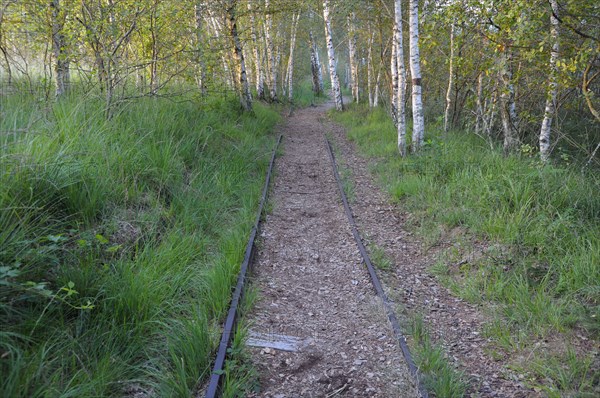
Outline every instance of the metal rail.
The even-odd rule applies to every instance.
[[[348,201],[344,191],[342,182],[340,178],[335,158],[331,144],[327,138],[325,138],[330,158],[333,166],[334,174],[343,204],[353,235],[365,264],[370,275],[372,283],[376,292],[383,304],[394,334],[398,341],[410,373],[415,379],[417,383],[419,392],[422,398],[429,398],[428,393],[422,382],[419,372],[415,364],[404,336],[402,332],[397,318],[389,300],[384,290],[364,245],[357,227]]]
[[[238,308],[244,292],[244,288],[246,283],[248,270],[251,265],[255,250],[255,239],[258,232],[259,225],[267,195],[277,150],[282,139],[282,135],[280,135],[273,150],[262,193],[254,224],[246,247],[245,254],[238,276],[237,283],[232,298],[229,310],[224,326],[220,342],[205,398],[215,398],[219,396],[221,388],[222,377],[228,348],[234,335],[234,330],[238,320]]]

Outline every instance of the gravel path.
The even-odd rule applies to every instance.
[[[252,359],[260,374],[261,391],[253,396],[279,398],[300,397],[414,397],[418,395],[397,343],[394,339],[381,305],[374,292],[344,214],[324,140],[327,131],[324,112],[331,106],[327,105],[298,110],[288,118],[283,128],[285,153],[277,161],[274,187],[270,197],[273,208],[262,228],[260,247],[256,258],[254,284],[260,292],[259,300],[250,316],[251,334],[263,341],[275,343],[287,336],[287,342],[300,347],[296,352],[264,347],[251,347]]]

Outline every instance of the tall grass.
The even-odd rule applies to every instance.
[[[240,115],[233,102],[217,98],[200,106],[191,101],[178,103],[157,99],[144,99],[127,106],[110,121],[105,120],[100,103],[75,96],[46,107],[24,96],[1,97],[0,140],[0,310],[2,326],[0,336],[0,395],[14,397],[57,396],[121,396],[140,389],[166,396],[189,397],[209,368],[211,355],[217,341],[219,321],[224,314],[254,214],[273,141],[267,133],[280,117],[257,103],[254,116]]]
[[[432,245],[446,232],[459,228],[488,243],[485,255],[465,263],[460,261],[469,254],[462,251],[456,253],[448,252],[434,268],[436,274],[442,274],[456,294],[476,303],[493,302],[499,308],[504,330],[512,330],[515,338],[523,333],[536,337],[544,337],[558,331],[567,334],[576,329],[583,329],[593,338],[598,338],[600,330],[600,181],[595,173],[582,174],[580,169],[566,165],[543,165],[528,153],[507,157],[502,156],[501,151],[475,135],[461,132],[451,132],[445,137],[438,135],[434,126],[427,136],[426,146],[422,153],[402,159],[397,155],[395,130],[388,116],[381,108],[371,112],[362,106],[345,113],[336,113],[333,117],[348,127],[348,135],[365,155],[375,159],[373,170],[394,200],[402,203],[412,214],[412,223]],[[451,265],[457,263],[465,264],[458,268]]]

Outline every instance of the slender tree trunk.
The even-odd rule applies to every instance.
[[[398,84],[395,101],[397,105],[397,123],[398,145],[398,149],[401,156],[406,156],[406,127],[405,104],[406,80],[406,73],[404,61],[404,56],[402,32],[402,21],[401,0],[395,0],[395,12],[394,43],[396,48],[395,55],[398,73]]]
[[[52,22],[52,38],[53,50],[55,61],[55,72],[56,82],[55,95],[59,97],[66,93],[69,89],[70,83],[70,64],[66,49],[67,45],[63,31],[64,23],[64,17],[61,13],[60,4],[60,0],[53,0],[50,2]]]
[[[399,90],[399,78],[398,61],[397,50],[398,46],[397,39],[397,26],[395,21],[393,31],[393,38],[391,56],[390,60],[391,76],[391,82],[392,86],[391,91],[391,114],[393,121],[395,127],[398,128]]]
[[[311,67],[312,83],[313,93],[318,96],[323,92],[323,80],[321,68],[316,41],[315,40],[312,31],[309,32],[310,45]]]
[[[446,104],[444,116],[444,133],[447,133],[450,127],[451,120],[450,113],[453,106],[452,101],[452,95],[454,91],[454,69],[455,47],[455,35],[456,27],[454,22],[451,26],[450,43],[450,52],[449,65],[448,84],[446,94]]]
[[[374,108],[373,77],[373,69],[372,54],[372,50],[374,39],[374,31],[369,37],[367,55],[367,86],[369,106],[370,108]],[[370,24],[369,26],[369,32],[371,29]]]
[[[331,22],[330,9],[329,0],[323,0],[323,11],[325,27],[325,33],[328,51],[329,66],[332,89],[337,110],[339,111],[343,110],[343,102],[339,79],[336,69],[335,53],[333,44]]]
[[[250,19],[250,30],[252,45],[252,51],[254,60],[255,70],[255,81],[257,96],[260,100],[264,100],[265,98],[264,86],[265,78],[264,70],[261,64],[261,60],[258,43],[256,22],[252,7],[253,2],[254,1],[250,0],[247,5],[249,13]]]
[[[206,96],[206,68],[204,60],[203,47],[203,17],[204,9],[205,5],[203,1],[200,1],[195,4],[195,19],[196,41],[196,49],[197,53],[196,60],[198,67],[198,72],[196,78],[198,86],[200,90],[202,96]]]
[[[233,44],[233,54],[235,65],[236,88],[239,96],[242,108],[246,111],[252,111],[252,103],[246,71],[245,62],[240,39],[238,33],[236,15],[237,0],[228,0],[227,7],[227,19],[229,27],[229,31]]]
[[[278,101],[277,94],[277,70],[276,66],[273,42],[272,37],[272,17],[269,10],[270,2],[269,0],[265,0],[265,7],[266,11],[265,18],[265,26],[264,26],[268,60],[269,66],[269,83],[270,97],[271,101]]]
[[[152,51],[150,69],[150,84],[151,94],[155,95],[158,91],[158,84],[159,86],[158,77],[158,44],[156,28],[157,0],[155,0],[153,6],[150,17],[151,48]]]
[[[357,103],[359,102],[359,91],[358,70],[358,66],[356,50],[356,44],[357,40],[356,35],[355,18],[355,14],[351,13],[348,17],[348,46],[349,52],[350,74],[350,82],[352,90],[353,101]]]
[[[300,13],[296,13],[298,14],[292,16],[292,28],[290,40],[290,52],[289,56],[287,72],[288,88],[288,98],[290,102],[293,100],[293,80],[294,58],[294,53],[296,41],[297,28],[299,23]]]
[[[476,97],[476,114],[475,133],[480,135],[481,131],[483,118],[483,77],[484,73],[480,72],[478,76],[477,90]]]
[[[422,88],[420,62],[419,39],[419,31],[418,0],[410,0],[409,6],[410,10],[409,22],[410,26],[410,65],[412,81],[412,104],[413,126],[412,148],[413,152],[417,152],[424,144],[424,117],[422,101]]]
[[[502,69],[500,75],[504,86],[500,96],[501,102],[501,114],[504,136],[504,141],[503,146],[505,154],[509,154],[515,150],[519,143],[518,124],[518,120],[515,101],[515,93],[512,72],[512,50],[509,48],[505,48],[502,54]]]
[[[483,126],[484,132],[489,138],[492,134],[492,130],[494,126],[495,122],[496,113],[499,94],[498,92],[499,84],[496,78],[496,80],[494,88],[491,97],[488,102],[489,106],[486,108],[490,110],[485,114],[487,114],[487,118],[484,117],[483,122]]]
[[[557,86],[557,63],[559,55],[559,37],[558,4],[557,0],[550,0],[552,11],[550,19],[552,27],[551,30],[551,35],[553,42],[550,59],[550,71],[544,117],[541,128],[539,139],[540,158],[543,162],[547,162],[549,158],[551,150],[551,129],[553,116],[556,110]]]
[[[373,101],[373,106],[374,108],[379,106],[380,89],[381,71],[381,67],[378,68],[377,76],[375,80],[375,91]]]

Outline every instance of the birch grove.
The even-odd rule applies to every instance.
[[[500,141],[507,156],[532,147],[543,163],[557,160],[556,148],[571,147],[595,161],[600,138],[561,140],[572,119],[600,123],[599,77],[600,35],[590,23],[598,12],[593,0],[554,0],[533,5],[521,0],[510,2],[481,1],[423,2],[407,0],[403,11],[401,1],[392,0],[346,2],[339,0],[289,2],[278,0],[225,0],[184,2],[141,0],[137,3],[112,0],[99,2],[84,0],[77,4],[64,0],[22,2],[4,1],[0,10],[0,76],[7,87],[26,81],[32,87],[37,73],[45,83],[45,92],[56,99],[87,81],[86,91],[97,90],[104,103],[107,118],[119,111],[121,102],[135,97],[170,95],[166,87],[194,82],[199,96],[207,98],[217,93],[238,98],[241,109],[252,110],[252,100],[273,102],[292,101],[310,90],[316,97],[325,94],[324,73],[328,74],[332,100],[339,111],[344,108],[340,78],[348,87],[354,104],[387,108],[396,129],[399,154],[406,156],[406,112],[412,119],[412,151],[418,151],[425,142],[424,118],[430,121],[432,134],[438,131],[471,130],[491,143]],[[410,86],[411,101],[407,101],[407,82]],[[405,51],[403,39],[408,38],[409,50]],[[404,64],[409,61],[410,81]]]

